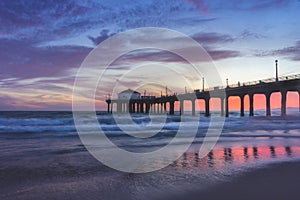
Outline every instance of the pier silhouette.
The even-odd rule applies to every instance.
[[[210,88],[197,89],[192,92],[188,93],[168,95],[167,91],[165,96],[161,95],[160,97],[150,96],[141,96],[140,98],[116,99],[107,98],[106,100],[108,112],[112,112],[116,103],[117,107],[116,111],[119,113],[147,113],[164,114],[175,115],[175,110],[174,105],[176,101],[180,101],[180,115],[184,115],[184,101],[190,101],[192,104],[192,115],[194,116],[196,112],[196,100],[199,99],[204,100],[205,104],[205,116],[210,116],[210,100],[213,98],[220,98],[221,115],[228,117],[229,115],[229,104],[228,102],[230,97],[239,97],[240,101],[240,115],[241,117],[245,116],[245,97],[249,96],[249,116],[254,116],[254,95],[259,94],[264,94],[266,101],[266,116],[271,116],[271,95],[276,92],[281,93],[281,115],[286,117],[287,97],[287,92],[297,92],[299,96],[299,111],[300,109],[300,74],[278,77],[278,62],[276,59],[276,77],[268,79],[260,80],[251,82],[241,83],[229,85],[227,80],[227,85]],[[137,92],[131,90],[135,96]]]

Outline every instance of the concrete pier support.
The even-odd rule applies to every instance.
[[[180,115],[184,115],[184,100],[180,100]]]
[[[164,113],[168,112],[167,111],[167,103],[165,101],[164,106]]]
[[[111,103],[107,103],[107,112],[110,113],[110,107]]]
[[[170,110],[169,114],[172,115],[174,115],[174,101],[171,101],[169,102],[170,106]]]
[[[270,100],[271,94],[267,93],[265,94],[266,98],[266,116],[271,116],[271,107]]]
[[[210,98],[206,98],[208,99],[205,99],[205,116],[208,117],[210,116],[210,107],[209,102],[210,104]]]
[[[220,98],[221,110],[221,116],[224,116],[224,98]]]
[[[244,117],[245,113],[244,115],[244,95],[241,95],[240,98],[241,102],[240,107],[241,105],[240,110],[240,116],[243,117]]]
[[[144,104],[142,103],[141,102],[139,107],[140,109],[140,113],[144,113]]]
[[[286,116],[286,109],[287,95],[287,91],[281,91],[281,116]]]
[[[127,105],[129,109],[128,108],[127,112],[132,113],[133,111],[133,104],[132,103],[128,103]]]
[[[254,95],[253,94],[249,94],[249,104],[250,102],[249,111],[249,116],[254,116]]]
[[[113,107],[114,103],[112,101],[111,106],[110,113],[114,112],[113,111]]]
[[[122,111],[122,103],[118,102],[117,103],[117,113],[121,113]]]
[[[225,100],[225,117],[229,117],[229,104],[228,106],[229,97],[226,97]]]
[[[150,109],[150,103],[146,103],[146,113],[149,113]]]
[[[299,107],[299,113],[300,111],[300,90],[298,91],[298,95],[299,101],[298,99],[299,105],[298,104]]]
[[[300,90],[298,91],[299,103],[299,113],[300,111]]]
[[[191,100],[192,104],[192,116],[195,116],[195,99],[193,99]]]

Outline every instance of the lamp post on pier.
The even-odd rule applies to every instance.
[[[276,74],[276,82],[278,82],[278,60],[275,60]]]

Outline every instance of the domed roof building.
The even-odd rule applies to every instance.
[[[139,99],[141,98],[141,94],[139,92],[129,89],[123,91],[119,93],[118,94],[118,99],[121,100],[126,100],[135,99]]]

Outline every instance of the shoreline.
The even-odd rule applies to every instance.
[[[232,178],[230,181],[221,183],[216,185],[210,186],[204,190],[191,192],[189,194],[181,195],[171,199],[177,200],[190,199],[188,200],[205,199],[224,199],[222,200],[231,199],[241,199],[245,200],[249,199],[257,199],[255,200],[264,199],[300,199],[300,192],[299,188],[300,180],[300,160],[295,161],[291,161],[275,163],[271,163],[258,168],[254,168]]]

